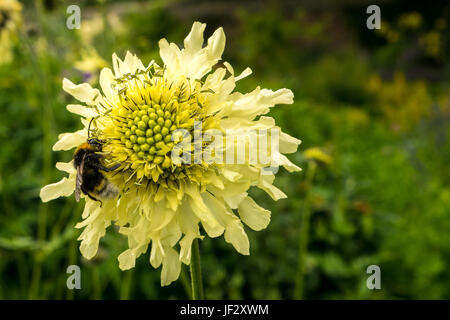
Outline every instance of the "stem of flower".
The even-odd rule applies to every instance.
[[[298,259],[297,272],[295,282],[294,299],[299,300],[303,299],[304,287],[304,278],[306,261],[308,242],[308,238],[310,219],[311,212],[310,195],[310,190],[314,177],[316,171],[317,165],[314,161],[310,161],[308,167],[307,175],[305,180],[306,188],[306,192],[304,202],[302,215],[301,220],[301,230],[299,240],[299,248]]]
[[[181,265],[180,278],[181,283],[186,293],[186,295],[188,300],[192,300],[192,292],[189,275],[184,265]]]
[[[190,266],[191,275],[192,297],[193,300],[203,300],[204,298],[203,284],[202,279],[200,259],[200,255],[199,248],[198,239],[194,239],[192,246],[192,254]]]

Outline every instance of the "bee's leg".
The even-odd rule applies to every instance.
[[[93,200],[96,201],[100,202],[100,208],[101,208],[103,204],[102,201],[92,196],[91,194],[87,193],[88,197]]]
[[[108,167],[108,171],[113,171],[120,167],[121,165],[121,163],[118,163],[113,166],[109,168]]]
[[[96,153],[93,153],[89,154],[89,156],[90,158],[94,158],[98,159],[103,158],[103,155]]]
[[[119,163],[109,168],[104,166],[100,164],[94,164],[94,167],[100,170],[107,172],[113,171],[119,167],[120,167],[121,164]]]

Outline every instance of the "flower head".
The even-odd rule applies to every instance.
[[[0,0],[0,50],[2,53],[0,56],[0,64],[7,63],[11,62],[12,56],[11,50],[13,42],[17,34],[18,27],[21,23],[22,19],[21,15],[22,5],[18,1],[14,0]]]
[[[306,149],[304,152],[306,159],[314,161],[318,163],[318,164],[329,165],[333,162],[333,160],[331,156],[323,151],[321,148],[317,147],[313,147]]]
[[[84,128],[74,133],[61,134],[53,150],[69,150],[87,141],[88,135],[104,142],[102,152],[105,165],[121,164],[119,168],[111,172],[104,172],[105,177],[120,190],[116,198],[98,202],[84,196],[86,203],[81,222],[76,227],[85,229],[80,236],[82,255],[89,259],[96,254],[100,238],[104,235],[107,227],[113,223],[120,227],[119,232],[127,236],[129,248],[118,257],[120,268],[124,270],[134,267],[136,259],[150,247],[150,262],[155,269],[162,264],[161,284],[166,285],[177,279],[180,272],[181,263],[190,264],[193,239],[203,238],[199,230],[200,223],[208,236],[217,237],[223,234],[226,242],[231,243],[239,253],[249,255],[249,242],[242,223],[255,230],[265,229],[270,220],[270,211],[259,206],[247,193],[252,185],[265,191],[275,200],[286,197],[284,193],[273,185],[275,166],[282,165],[289,171],[301,170],[282,154],[295,152],[300,141],[282,132],[271,117],[261,116],[276,104],[288,104],[293,102],[293,93],[285,88],[275,91],[257,88],[248,94],[234,92],[235,82],[252,73],[249,68],[236,77],[230,63],[224,62],[222,67],[213,68],[221,58],[225,43],[225,35],[221,28],[216,30],[203,48],[204,24],[196,22],[184,42],[183,50],[163,39],[159,42],[162,67],[152,60],[146,67],[135,55],[128,52],[124,61],[113,55],[113,70],[105,67],[100,74],[101,92],[87,84],[76,85],[64,78],[63,89],[86,105],[67,105],[68,110],[81,116]],[[69,173],[69,177],[41,189],[41,199],[45,201],[72,194],[75,188],[76,171],[71,163],[58,163],[57,168]],[[262,151],[255,156],[253,150]]]
[[[99,55],[96,50],[92,47],[88,47],[81,51],[81,59],[75,62],[75,68],[83,72],[86,81],[87,79],[90,84],[96,83],[98,79],[98,72],[103,68],[107,66],[107,62],[102,58]]]

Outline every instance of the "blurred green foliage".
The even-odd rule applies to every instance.
[[[385,21],[379,33],[365,29],[365,8],[356,6],[332,11],[286,6],[271,2],[255,8],[255,2],[239,4],[231,2],[229,11],[222,12],[223,2],[137,2],[115,1],[81,2],[83,21],[81,32],[67,29],[65,25],[67,2],[45,1],[25,1],[24,6],[24,23],[11,65],[0,65],[0,146],[0,299],[38,298],[43,299],[184,299],[189,297],[184,280],[189,281],[186,267],[180,280],[168,287],[159,286],[160,271],[151,268],[147,254],[139,258],[135,269],[123,272],[118,268],[117,255],[127,247],[124,239],[110,226],[95,260],[87,261],[80,256],[76,239],[80,232],[74,228],[82,209],[72,198],[55,200],[47,204],[40,203],[39,190],[43,185],[61,178],[62,174],[54,168],[55,162],[70,160],[70,152],[53,153],[51,149],[59,133],[79,129],[80,125],[64,106],[74,101],[61,88],[62,77],[67,77],[76,82],[87,80],[95,85],[101,64],[109,63],[111,53],[116,52],[121,56],[128,50],[135,52],[147,63],[151,59],[159,60],[157,42],[163,37],[180,44],[195,19],[208,22],[207,33],[223,24],[227,37],[224,59],[232,62],[237,73],[250,65],[254,75],[238,83],[238,90],[247,91],[259,86],[275,89],[286,87],[294,91],[296,103],[272,109],[271,114],[285,131],[303,141],[299,152],[289,157],[304,169],[303,173],[288,174],[281,169],[275,183],[288,194],[288,199],[273,202],[264,194],[252,189],[256,201],[272,211],[272,222],[266,230],[255,232],[248,230],[251,246],[251,256],[241,256],[221,238],[203,240],[200,245],[206,297],[210,299],[293,299],[303,213],[310,209],[309,239],[305,264],[303,297],[307,299],[450,299],[450,202],[449,139],[450,99],[448,45],[448,6],[424,16],[410,8]],[[303,177],[312,168],[303,151],[318,146],[332,157],[331,164],[319,163],[311,185]],[[71,291],[66,288],[66,267],[78,263],[82,270],[82,290]],[[366,288],[366,268],[373,263],[381,267],[382,289],[371,291]],[[83,59],[83,49],[98,52],[100,62],[88,60],[91,72],[74,67]]]

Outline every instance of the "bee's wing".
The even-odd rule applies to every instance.
[[[76,182],[75,197],[76,201],[79,202],[80,198],[81,185],[83,180],[82,178],[84,165],[84,162],[86,154],[84,154],[80,165],[77,168]]]

